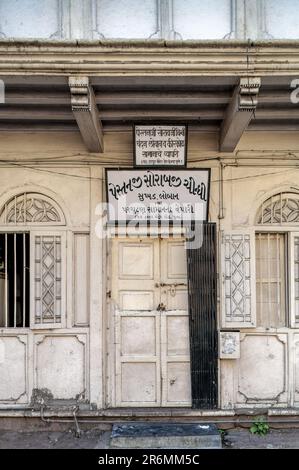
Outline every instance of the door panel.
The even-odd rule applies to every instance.
[[[190,373],[189,367],[191,362],[188,361],[184,362],[167,362],[166,385],[166,392],[165,401],[163,401],[163,406],[190,406],[191,400]]]
[[[159,274],[159,247],[156,240],[141,239],[129,241],[125,238],[118,238],[113,240],[112,249],[112,293],[114,302],[120,311],[142,311],[155,310],[160,302],[160,296],[159,291],[155,285],[156,280]]]
[[[119,279],[153,279],[154,271],[154,243],[139,241],[138,243],[132,243],[122,242],[119,246]]]
[[[161,312],[161,357],[163,384],[162,389],[162,396],[163,406],[191,406],[191,400],[190,360],[189,343],[189,335],[188,316],[186,312],[174,311]]]
[[[160,375],[160,319],[159,312],[150,312],[146,313],[142,312],[125,312],[115,311],[115,317],[116,321],[115,328],[116,354],[116,406],[160,406],[160,401],[161,380]]]
[[[128,362],[123,362],[121,365],[121,381],[122,379],[121,389],[120,404],[128,406],[137,406],[141,403],[148,406],[157,405],[158,399],[157,393],[159,389],[157,381],[156,363],[147,362],[147,363],[138,362],[134,363]]]
[[[167,306],[167,310],[183,310],[188,311],[187,271],[186,251],[183,239],[168,239],[161,241],[160,251],[161,265],[161,292],[162,302]]]
[[[155,296],[153,291],[142,291],[144,290],[136,291],[123,290],[119,292],[120,309],[121,308],[124,310],[131,310],[146,311],[154,309],[154,302]]]

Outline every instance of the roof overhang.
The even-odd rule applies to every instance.
[[[299,41],[242,42],[232,41],[185,41],[100,41],[92,42],[68,41],[18,41],[0,40],[0,78],[5,82],[5,103],[0,105],[0,130],[48,131],[53,130],[80,130],[88,149],[93,152],[101,152],[103,132],[111,130],[125,130],[131,128],[132,122],[162,120],[187,122],[191,128],[200,131],[219,131],[220,141],[220,150],[233,152],[244,130],[299,130],[299,105],[291,100],[292,81],[299,77]],[[79,94],[69,78],[84,84]],[[252,94],[251,81],[260,83]]]

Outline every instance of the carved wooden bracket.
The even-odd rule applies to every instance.
[[[85,76],[76,76],[72,77],[69,77],[69,83],[71,95],[71,106],[83,139],[87,147],[90,152],[98,152],[102,153],[104,145],[102,125],[100,120],[93,89],[92,88],[89,83],[89,78]]]
[[[258,95],[261,83],[261,79],[256,77],[248,77],[246,78],[241,78],[238,86],[236,86],[235,90],[230,103],[228,106],[225,118],[222,124],[220,135],[220,151],[233,152],[235,149],[248,125],[253,116],[258,103]]]

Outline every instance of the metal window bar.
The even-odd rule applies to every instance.
[[[7,232],[5,235],[5,281],[4,279],[5,285],[5,327],[7,327],[8,323],[8,257],[7,252],[8,254],[8,249]]]
[[[268,293],[267,317],[267,326],[270,326],[271,323],[270,318],[270,314],[271,294],[271,288],[270,271],[271,273],[270,264],[270,234],[267,234],[267,277],[268,283],[267,281],[268,286],[268,290],[267,295]]]
[[[259,326],[268,327],[272,327],[285,326],[286,317],[285,312],[286,307],[285,278],[285,235],[277,233],[259,233],[256,235],[257,253],[256,263],[257,265],[256,277],[257,291],[257,309]]]
[[[2,298],[0,298],[2,314],[0,318],[0,327],[9,328],[16,328],[21,327],[25,328],[29,326],[29,259],[28,255],[29,251],[29,233],[5,233],[0,236],[1,250],[4,255],[2,259],[4,262],[1,279],[2,283]]]
[[[299,307],[298,309],[299,303],[299,297],[298,293],[299,289],[299,237],[295,237],[294,242],[294,281],[295,285],[294,289],[295,303],[295,319],[297,323],[299,320]]]
[[[27,326],[26,325],[26,241],[25,234],[23,234],[23,290],[22,288],[23,294],[23,315],[22,313],[23,319],[23,327]]]
[[[54,299],[53,316],[54,314],[53,320],[55,324],[56,320],[56,306],[57,294],[56,290],[57,278],[57,237],[54,237],[54,242],[53,246],[54,254],[54,287],[53,285],[54,293]]]
[[[43,308],[44,310],[43,299],[43,290],[44,280],[43,271],[44,273],[43,265],[43,261],[44,237],[42,236],[40,237],[39,238],[39,244],[40,242],[39,249],[39,253],[40,259],[39,257],[40,267],[40,323],[42,324],[44,323],[43,312],[44,314]]]
[[[277,296],[277,306],[278,304],[277,313],[277,322],[279,325],[282,317],[282,311],[281,286],[281,282],[280,267],[281,262],[280,264],[281,257],[283,254],[282,252],[281,254],[280,238],[279,234],[276,234],[276,250],[277,254],[276,259],[277,281],[277,286],[276,290]]]
[[[14,296],[13,300],[14,312],[14,327],[16,327],[17,321],[16,322],[17,310],[17,262],[16,243],[16,233],[13,234],[14,238],[14,258],[13,256],[14,264],[14,278],[13,276],[14,282]]]

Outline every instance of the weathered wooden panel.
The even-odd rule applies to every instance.
[[[189,355],[190,351],[189,342],[189,321],[188,316],[174,315],[168,314],[166,318],[166,337],[167,351],[167,355],[174,356]]]
[[[125,406],[132,405],[136,406],[157,405],[160,399],[160,337],[159,333],[160,329],[160,317],[158,312],[149,312],[145,313],[137,312],[121,312],[115,311],[116,327],[115,333],[116,351],[116,402],[118,406]]]
[[[64,327],[66,319],[66,237],[64,232],[45,232],[31,231],[30,260],[31,269],[30,274],[31,298],[30,302],[31,320],[30,324],[32,328],[55,328]]]
[[[90,265],[89,260],[90,259],[89,252],[89,234],[85,233],[75,233],[74,236],[74,315],[75,325],[78,326],[88,325],[89,321],[89,269]]]
[[[79,397],[84,398],[88,397],[86,381],[86,335],[56,335],[47,334],[36,336],[35,347],[35,388],[40,389],[46,389],[52,394],[54,399],[74,399]]]
[[[119,273],[120,279],[131,279],[137,276],[142,279],[152,279],[153,275],[153,244],[147,243],[138,244],[134,243],[122,243],[120,246],[119,269]]]
[[[223,327],[232,328],[237,328],[254,327],[256,322],[255,283],[255,264],[254,233],[226,233],[223,238],[221,247],[222,251],[222,279],[223,283],[222,288],[222,321]]]
[[[167,278],[170,279],[175,279],[175,280],[179,279],[186,280],[187,274],[187,268],[186,251],[184,248],[184,241],[168,241],[167,244]]]
[[[9,335],[0,337],[0,402],[19,403],[26,403],[28,399],[27,380],[27,335]]]
[[[157,378],[156,363],[132,363],[122,363],[121,368],[122,383],[121,392],[121,402],[124,403],[133,405],[142,403],[146,405],[155,405],[158,400],[157,392],[158,388]]]
[[[154,295],[152,291],[134,291],[136,292],[128,291],[119,291],[120,304],[120,308],[124,310],[129,310],[148,311],[154,309]]]
[[[190,360],[189,331],[189,323],[188,314],[183,316],[181,312],[175,311],[171,312],[161,312],[161,360],[163,384],[162,391],[162,404],[165,406],[191,406],[191,400]]]
[[[299,402],[299,334],[295,334],[294,337],[294,375],[295,373],[294,382],[294,399],[297,405]]]
[[[166,398],[166,405],[175,405],[179,404],[181,405],[190,406],[191,402],[191,393],[190,370],[190,361],[186,362],[168,362],[167,367],[167,374],[165,378],[167,395]]]
[[[185,245],[183,240],[178,240],[174,239],[163,240],[161,244],[161,279],[162,283],[161,288],[161,296],[163,303],[167,306],[167,310],[177,310],[188,311],[188,305],[187,274],[187,265]]]
[[[143,317],[123,316],[121,319],[121,355],[124,356],[133,355],[144,356],[151,355],[156,356],[156,351],[157,334],[156,329],[156,320],[154,316]]]

